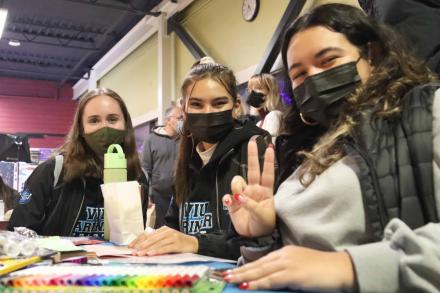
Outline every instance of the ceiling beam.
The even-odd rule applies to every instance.
[[[170,32],[175,32],[175,33],[184,44],[196,60],[198,60],[207,55],[203,50],[191,36],[180,23],[177,19],[177,15],[174,16],[168,19],[168,34],[172,33]]]
[[[60,68],[69,69],[73,67],[73,65],[69,64],[69,65],[58,63],[56,63],[41,61],[34,59],[22,58],[18,57],[18,58],[3,56],[5,55],[0,55],[0,61],[18,64],[23,64],[30,65],[42,68]]]
[[[46,46],[50,46],[66,48],[78,50],[94,51],[95,52],[102,50],[99,48],[85,47],[79,46],[75,46],[67,44],[63,44],[59,43],[58,44],[49,42],[37,41],[34,39],[28,39],[23,36],[25,38],[14,38],[12,39],[17,40],[24,43],[32,43]],[[4,38],[4,37],[1,39],[8,40],[8,41],[13,38]]]
[[[306,1],[307,0],[290,0],[290,1],[280,21],[273,34],[271,39],[268,44],[262,58],[255,71],[255,74],[266,73],[270,72],[271,69],[280,51],[281,47],[282,39],[284,31],[290,23],[296,19],[300,13]]]
[[[69,74],[68,74],[63,78],[58,86],[59,88],[63,86],[65,82],[66,82],[71,78],[72,78],[76,71],[77,71],[82,67],[84,62],[95,52],[88,52],[83,56],[71,70]],[[112,31],[117,27],[118,27],[125,17],[123,13],[122,15],[120,15],[118,19],[114,21],[112,25],[107,28],[106,33]],[[106,38],[103,36],[99,36],[97,39],[97,43],[100,47],[104,45]]]
[[[118,10],[121,11],[128,12],[134,14],[143,16],[148,15],[154,16],[156,17],[160,15],[160,12],[143,11],[135,8],[131,5],[128,5],[131,7],[125,7],[116,5],[101,3],[100,4],[99,0],[63,0],[65,1],[72,2],[89,5],[90,6],[100,7]]]
[[[62,40],[66,40],[70,42],[72,41],[77,42],[91,44],[95,43],[93,38],[89,38],[89,40],[82,38],[78,36],[82,33],[78,32],[76,34],[78,35],[71,37],[73,36],[62,36],[50,31],[43,29],[40,33],[32,31],[32,30],[17,26],[8,25],[7,29],[6,27],[6,32],[11,33],[21,34],[24,36],[33,36],[37,38],[40,37],[49,38],[58,40],[59,43],[62,44]]]
[[[7,22],[11,25],[26,25],[46,28],[49,29],[57,29],[74,32],[79,32],[89,34],[102,35],[104,34],[112,37],[116,37],[119,35],[115,32],[109,32],[105,34],[104,30],[99,28],[94,28],[89,25],[85,25],[69,23],[65,23],[61,22],[59,23],[53,22],[49,22],[36,19],[20,17],[16,17]]]
[[[55,78],[52,80],[60,80],[60,74],[58,73],[39,72],[35,71],[23,70],[14,69],[0,68],[0,73],[3,72],[16,73],[23,74],[28,74],[41,76],[43,77],[52,76]],[[71,75],[70,78],[82,79],[81,78],[88,80],[88,77],[84,77],[76,76]]]

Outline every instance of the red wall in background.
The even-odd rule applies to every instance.
[[[76,102],[72,100],[73,91],[71,85],[65,85],[61,89],[57,90],[57,83],[47,81],[21,80],[9,78],[0,78],[0,132],[13,134],[16,133],[23,133],[67,134],[73,119],[74,112],[76,108]],[[48,136],[43,139],[29,139],[30,147],[37,147],[52,148],[60,146],[64,142],[64,137],[56,137]]]

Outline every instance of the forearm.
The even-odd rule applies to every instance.
[[[360,292],[413,292],[417,291],[432,292],[438,292],[440,289],[440,273],[438,269],[438,265],[440,260],[440,225],[431,223],[413,231],[401,221],[397,219],[393,219],[385,229],[385,241],[348,248],[347,251],[351,256],[355,269],[356,277]]]

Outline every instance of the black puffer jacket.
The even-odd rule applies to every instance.
[[[346,153],[356,158],[360,168],[360,181],[369,230],[376,239],[381,239],[384,228],[389,220],[396,217],[402,219],[410,228],[417,228],[429,222],[438,222],[439,216],[436,210],[433,175],[433,120],[432,111],[435,92],[440,88],[440,84],[436,83],[416,87],[406,94],[402,101],[402,111],[399,116],[389,119],[377,119],[374,123],[370,123],[369,118],[365,118],[358,135],[352,140],[346,142]]]
[[[51,158],[38,166],[31,175],[26,182],[21,196],[8,224],[8,229],[12,230],[15,227],[26,227],[31,229],[42,235],[50,235],[71,236],[78,215],[82,212],[85,194],[94,190],[99,190],[98,196],[103,197],[99,185],[103,183],[96,179],[79,178],[68,183],[63,182],[62,173],[55,187],[53,187],[54,179],[55,158]],[[142,187],[143,193],[142,205],[145,224],[146,211],[148,204],[148,181],[142,172],[142,177],[138,180]]]
[[[262,163],[266,147],[271,140],[270,134],[251,123],[241,124],[237,123],[231,133],[219,143],[208,163],[204,167],[198,153],[194,151],[190,164],[190,172],[189,177],[191,189],[190,194],[183,205],[179,205],[173,200],[166,217],[167,226],[198,238],[199,244],[199,249],[198,253],[213,256],[231,259],[236,259],[240,256],[239,247],[246,241],[236,234],[231,223],[227,208],[222,205],[222,196],[231,192],[230,186],[232,178],[237,175],[247,178],[247,146],[250,138],[257,135],[257,140],[260,163]],[[180,174],[177,169],[177,177]]]
[[[440,1],[434,0],[359,0],[360,5],[371,16],[384,23],[388,24],[404,36],[408,40],[415,55],[421,59],[426,61],[429,67],[438,74],[440,74],[440,33],[434,33],[440,25]]]

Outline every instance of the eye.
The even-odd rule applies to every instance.
[[[222,101],[218,101],[214,103],[214,107],[220,108],[227,104],[229,102],[226,100],[220,100]]]
[[[93,117],[88,119],[88,123],[93,124],[99,123],[101,121],[98,119],[99,118]]]
[[[195,108],[202,108],[203,104],[198,101],[190,101],[189,104],[190,107]]]
[[[113,124],[119,121],[119,117],[117,116],[110,116],[107,120],[109,121],[107,122],[113,123]]]
[[[322,65],[325,66],[332,64],[333,60],[334,61],[339,57],[337,56],[331,56],[324,58],[324,60],[322,61]]]
[[[306,73],[305,71],[301,71],[301,72],[294,74],[291,76],[291,80],[293,81],[301,77],[305,77]]]

